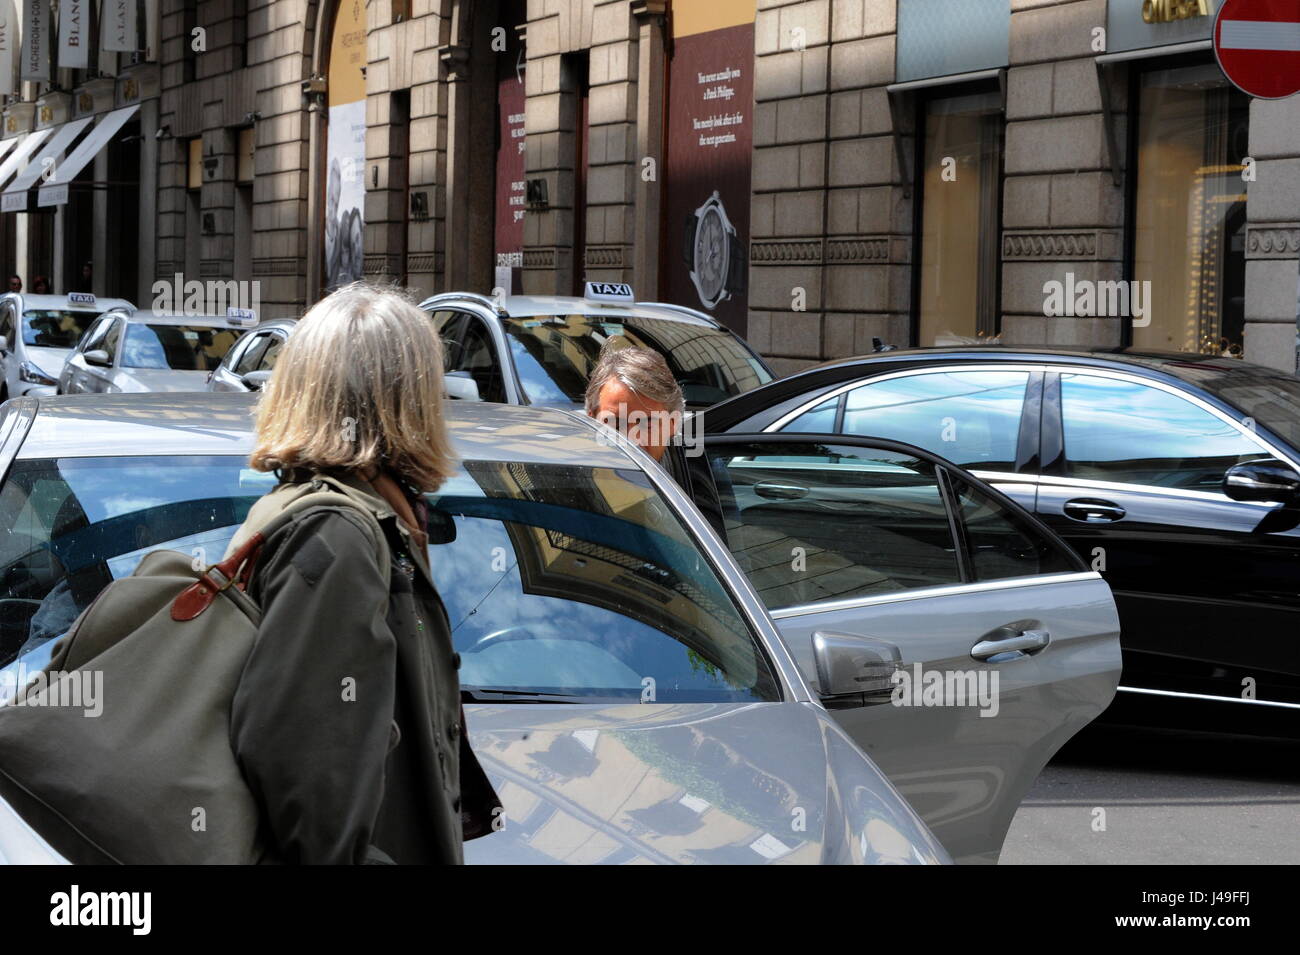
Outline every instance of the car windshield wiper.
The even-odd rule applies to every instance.
[[[500,702],[523,703],[580,703],[582,699],[571,694],[549,693],[534,691],[497,689],[467,686],[461,686],[461,702]]]

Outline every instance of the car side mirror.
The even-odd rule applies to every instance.
[[[444,389],[448,397],[468,401],[480,401],[481,399],[477,383],[467,371],[455,371],[444,374]]]
[[[241,376],[242,383],[252,391],[260,391],[270,378],[272,373],[270,369],[259,369],[247,373]]]
[[[841,708],[888,702],[895,688],[894,673],[901,669],[901,655],[897,646],[877,639],[858,635],[817,630],[812,636],[814,661],[822,702],[829,708]]]
[[[112,363],[106,350],[100,349],[94,349],[84,353],[83,358],[89,364],[104,367],[109,367]]]
[[[1223,493],[1232,500],[1246,502],[1262,502],[1279,503],[1289,506],[1300,504],[1300,476],[1290,466],[1273,459],[1264,459],[1235,465],[1225,473],[1222,486]]]

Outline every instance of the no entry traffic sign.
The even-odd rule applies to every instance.
[[[1229,80],[1244,92],[1255,97],[1273,99],[1289,96],[1300,91],[1300,0],[1224,0],[1217,14],[1214,30],[1214,47],[1220,67]]]

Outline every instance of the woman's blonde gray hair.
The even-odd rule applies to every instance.
[[[255,470],[349,470],[388,469],[418,491],[433,491],[453,473],[455,457],[443,417],[443,349],[430,317],[399,291],[355,282],[323,298],[303,316],[282,348],[272,378],[266,383],[256,408],[256,444],[249,461]]]

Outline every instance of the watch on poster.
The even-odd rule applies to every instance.
[[[712,310],[720,303],[743,291],[746,273],[744,248],[728,215],[717,190],[686,219],[684,258],[690,269],[690,276],[702,304]]]

